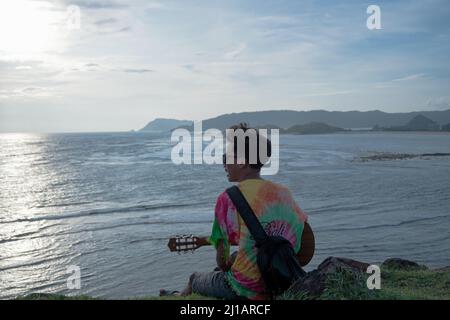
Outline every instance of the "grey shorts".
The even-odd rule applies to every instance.
[[[220,299],[233,300],[237,300],[246,299],[245,297],[241,297],[236,294],[229,285],[226,277],[226,273],[222,271],[214,271],[212,272],[201,273],[197,272],[193,274],[192,283],[192,288],[193,292],[201,295]]]

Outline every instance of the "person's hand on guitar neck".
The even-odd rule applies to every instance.
[[[210,243],[208,239],[208,237],[197,237],[196,236],[195,241],[198,247],[200,247],[210,245]]]

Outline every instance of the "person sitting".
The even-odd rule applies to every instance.
[[[257,300],[269,298],[260,272],[256,261],[257,249],[253,238],[226,191],[218,196],[215,207],[215,216],[210,237],[200,238],[200,242],[208,242],[216,248],[216,259],[218,267],[214,272],[195,272],[190,276],[187,286],[179,295],[189,295],[193,293],[205,296],[221,299],[246,299]],[[245,154],[241,160],[238,155],[238,135],[233,136],[234,141],[233,148],[227,148],[224,158],[224,167],[229,182],[236,183],[268,235],[282,236],[291,243],[296,253],[300,250],[301,240],[304,224],[307,220],[307,216],[300,208],[287,187],[262,178],[260,173],[261,169],[271,155],[271,144],[270,140],[256,132],[256,143],[257,162],[252,164],[250,150],[256,151],[250,147],[251,139],[245,137]],[[243,124],[231,127],[232,132],[254,130]],[[260,148],[265,144],[267,156],[264,160],[260,156]],[[237,252],[230,256],[230,248],[233,244],[238,246]]]

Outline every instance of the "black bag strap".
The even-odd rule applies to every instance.
[[[226,191],[245,223],[251,234],[255,240],[257,245],[258,246],[264,242],[268,238],[267,234],[248,203],[244,196],[240,190],[237,186],[232,186],[226,190]]]

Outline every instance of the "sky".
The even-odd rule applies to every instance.
[[[447,0],[387,1],[237,0],[163,0],[157,1],[135,0],[129,1],[113,0],[0,0],[0,132],[65,132],[126,131],[140,128],[156,117],[199,120],[234,112],[283,109],[302,110],[324,109],[341,111],[356,110],[381,110],[387,112],[405,112],[421,110],[450,110],[450,7]],[[381,29],[370,30],[367,26],[369,4],[380,7]]]

